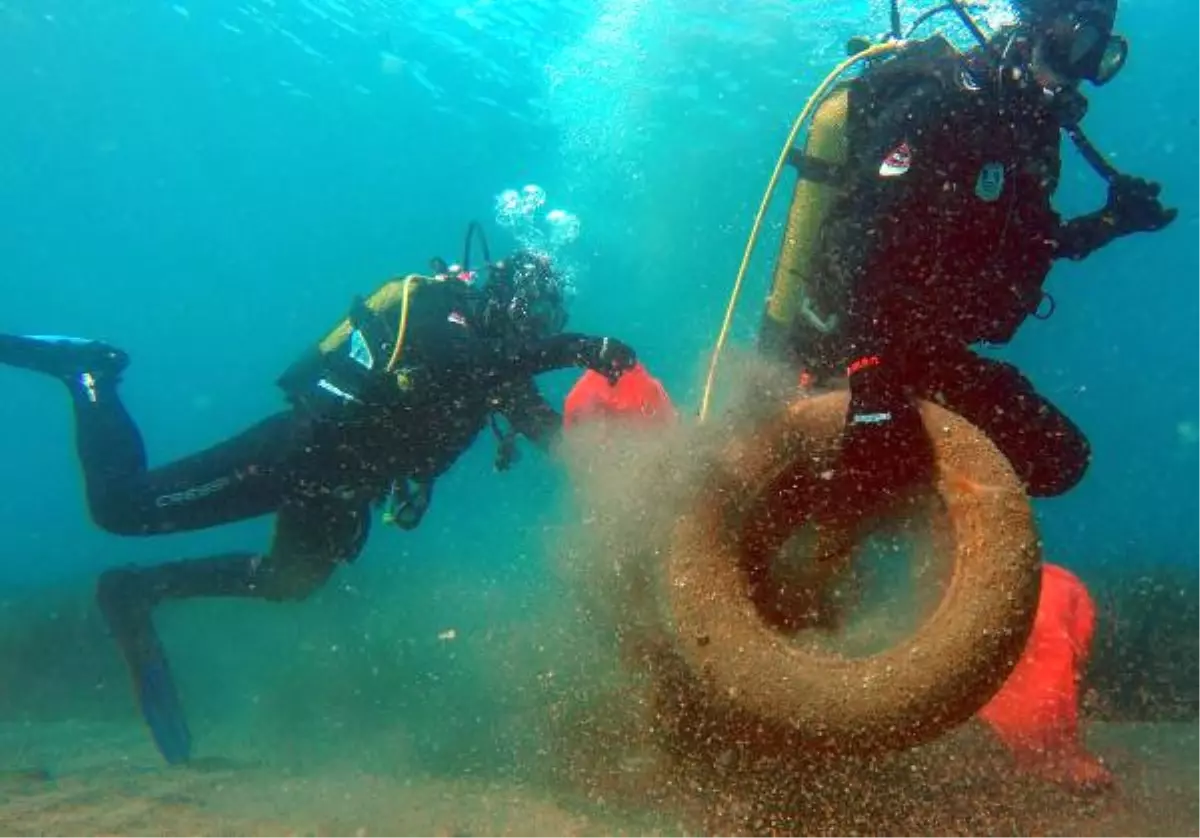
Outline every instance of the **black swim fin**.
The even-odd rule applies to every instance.
[[[191,736],[169,665],[151,618],[152,602],[140,583],[135,570],[119,569],[106,572],[100,578],[97,597],[102,612],[122,653],[131,674],[139,707],[157,748],[168,763],[173,765],[187,762],[190,758]]]

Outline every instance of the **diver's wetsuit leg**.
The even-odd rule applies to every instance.
[[[290,411],[272,415],[220,444],[146,472],[144,453],[134,462],[128,437],[137,435],[136,426],[124,436],[114,434],[116,408],[110,406],[103,417],[80,407],[79,449],[92,517],[106,531],[122,535],[150,535],[200,529],[271,513],[281,508],[292,481],[294,461],[310,436],[307,424]]]
[[[91,516],[100,527],[118,534],[141,535],[197,529],[261,515],[276,510],[283,501],[288,481],[288,461],[300,450],[309,430],[303,422],[286,412],[271,417],[236,437],[200,453],[150,472],[141,434],[119,397],[118,384],[129,359],[123,351],[101,342],[67,337],[0,334],[0,365],[33,371],[58,379],[66,386],[74,408],[77,451],[82,466]]]
[[[141,433],[118,395],[117,382],[114,378],[65,381],[71,397],[75,419],[75,429],[77,452],[84,473],[90,505],[94,507],[93,495],[101,493],[104,486],[116,484],[140,474],[146,470],[146,455]]]
[[[308,427],[291,412],[279,412],[218,445],[149,471],[141,435],[118,396],[115,384],[105,384],[88,393],[74,386],[71,391],[75,409],[78,453],[84,476],[89,507],[95,523],[109,532],[124,535],[148,535],[199,529],[267,514],[281,507],[289,484],[289,462],[307,437]]]
[[[368,537],[370,520],[369,507],[365,501],[344,499],[327,495],[314,498],[290,496],[280,508],[270,549],[266,554],[234,553],[136,568],[128,567],[108,571],[101,577],[100,596],[112,600],[114,583],[120,590],[119,600],[135,599],[150,607],[163,600],[199,597],[251,597],[278,601],[303,599],[323,585],[340,563],[355,560]]]
[[[941,355],[912,368],[907,378],[920,397],[942,404],[982,429],[1008,459],[1032,496],[1047,497],[1065,493],[1081,480],[1090,463],[1090,445],[1081,430],[1063,413],[1035,390],[1032,384],[1013,365],[981,357],[966,349]]]
[[[77,451],[82,467],[91,514],[97,525],[116,534],[141,535],[197,529],[265,514],[280,507],[288,484],[289,460],[301,450],[309,430],[304,423],[286,412],[273,416],[231,440],[180,461],[149,472],[142,436],[119,397],[118,384],[130,360],[124,351],[99,341],[52,335],[41,336],[0,334],[0,365],[37,372],[60,380],[68,389],[75,412]]]
[[[152,608],[162,600],[198,597],[257,597],[272,600],[303,599],[325,583],[340,562],[352,561],[360,553],[369,533],[369,506],[363,500],[324,495],[314,498],[288,498],[279,511],[272,545],[265,557],[248,553],[226,554],[141,568],[129,567],[112,569],[101,576],[97,591],[97,600],[129,667],[139,707],[164,758],[172,764],[186,761],[190,756],[191,738],[165,655],[152,621]]]

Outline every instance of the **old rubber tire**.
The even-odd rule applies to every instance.
[[[1008,462],[982,432],[957,415],[927,402],[920,406],[935,458],[932,486],[947,512],[953,569],[942,601],[912,636],[882,653],[853,660],[798,645],[767,622],[751,600],[745,565],[746,537],[741,523],[780,493],[781,479],[786,482],[789,530],[799,526],[830,490],[830,475],[844,421],[847,394],[838,392],[797,401],[754,433],[729,443],[699,488],[696,502],[676,525],[666,567],[667,596],[677,654],[705,694],[804,748],[862,754],[926,742],[970,718],[999,689],[1019,658],[1032,625],[1039,592],[1040,549],[1028,499]]]

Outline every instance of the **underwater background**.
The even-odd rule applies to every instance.
[[[887,29],[884,2],[748,0],[474,0],[208,0],[204,2],[0,1],[0,330],[100,337],[131,353],[122,391],[156,465],[217,442],[283,405],[275,379],[294,357],[343,316],[351,299],[397,274],[424,271],[434,255],[456,260],[468,221],[483,222],[496,255],[535,231],[501,212],[504,192],[535,184],[580,226],[556,252],[573,270],[572,328],[627,340],[690,417],[755,210],[792,119],[854,35]],[[596,798],[547,813],[524,798],[501,805],[509,820],[473,821],[458,810],[475,792],[452,783],[537,774],[546,679],[557,677],[584,703],[605,671],[580,651],[591,641],[574,622],[551,544],[571,509],[562,468],[525,446],[520,468],[496,475],[486,434],[444,479],[422,527],[409,534],[377,526],[365,553],[305,603],[191,602],[166,607],[159,618],[202,755],[231,759],[188,781],[164,770],[141,728],[126,677],[90,598],[101,570],[265,545],[271,519],[152,540],[111,537],[89,523],[74,453],[70,412],[59,383],[1,368],[0,765],[20,780],[0,781],[0,830],[319,832],[697,832],[697,823],[633,806],[595,821]],[[1046,555],[1095,585],[1104,640],[1138,648],[1109,669],[1109,703],[1148,723],[1138,701],[1185,725],[1191,744],[1186,770],[1143,743],[1125,749],[1195,794],[1198,513],[1198,167],[1197,4],[1184,0],[1124,0],[1117,22],[1132,48],[1120,80],[1089,95],[1088,134],[1121,170],[1158,181],[1180,217],[1163,233],[1123,239],[1080,264],[1058,264],[1047,286],[1059,305],[1049,321],[1029,320],[999,356],[1013,361],[1089,435],[1095,456],[1087,478],[1064,498],[1035,502]],[[750,345],[766,291],[787,199],[779,195],[752,266],[733,341]],[[1103,204],[1104,186],[1066,142],[1058,209],[1070,217]],[[113,792],[147,803],[117,815],[94,801]],[[1137,589],[1145,601],[1113,618],[1109,597]],[[575,375],[557,372],[542,383],[556,402]],[[906,19],[932,4],[902,3]],[[423,799],[411,779],[433,778]],[[1154,835],[1156,821],[1130,822]]]

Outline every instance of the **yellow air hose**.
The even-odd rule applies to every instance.
[[[410,303],[410,296],[414,287],[414,277],[408,277],[404,281],[396,341],[386,367],[388,373],[394,372],[402,354],[407,325]]]
[[[712,353],[700,407],[699,421],[705,421],[708,413],[720,355],[727,340],[737,303],[753,251],[756,244],[767,209],[787,161],[790,152],[802,128],[829,89],[845,71],[859,62],[884,54],[898,51],[906,46],[906,41],[891,41],[871,46],[842,61],[832,70],[811,95],[795,121],[777,161],[755,218],[733,286],[722,325]]]

